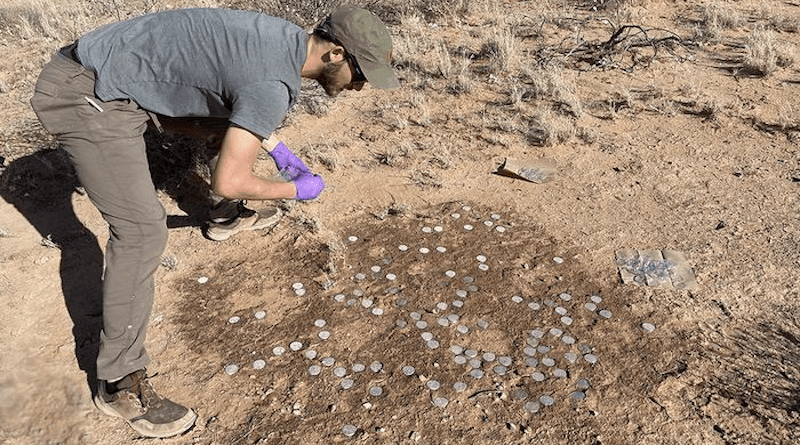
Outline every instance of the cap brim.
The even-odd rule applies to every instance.
[[[384,63],[378,62],[374,62],[362,59],[358,61],[359,66],[367,79],[371,84],[380,89],[394,89],[399,87],[400,83],[392,68]]]

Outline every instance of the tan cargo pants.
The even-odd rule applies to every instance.
[[[156,194],[148,166],[143,136],[149,119],[148,114],[132,101],[117,101],[103,102],[94,95],[94,74],[58,52],[40,74],[31,103],[45,129],[57,137],[70,157],[87,195],[109,225],[110,235],[107,243],[103,287],[103,327],[97,365],[97,377],[102,380],[114,380],[145,367],[149,360],[145,347],[146,330],[154,298],[154,276],[167,241],[166,213]]]

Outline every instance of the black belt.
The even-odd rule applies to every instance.
[[[78,56],[77,48],[79,43],[76,41],[75,42],[60,49],[59,51],[62,55],[75,62],[81,65],[81,62]]]

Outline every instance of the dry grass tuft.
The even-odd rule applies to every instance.
[[[774,31],[759,26],[751,32],[746,43],[746,51],[743,62],[744,69],[757,72],[765,76],[772,74],[780,68],[788,67],[794,64],[797,51],[796,48],[790,47],[779,42]]]

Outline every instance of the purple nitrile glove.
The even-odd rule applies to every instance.
[[[307,172],[303,172],[292,181],[295,185],[297,192],[295,199],[302,200],[312,200],[318,197],[325,187],[324,183],[321,176]]]
[[[289,181],[293,181],[304,173],[311,173],[310,169],[295,155],[293,154],[283,142],[279,142],[273,150],[269,152],[275,161],[281,175],[285,179]]]

